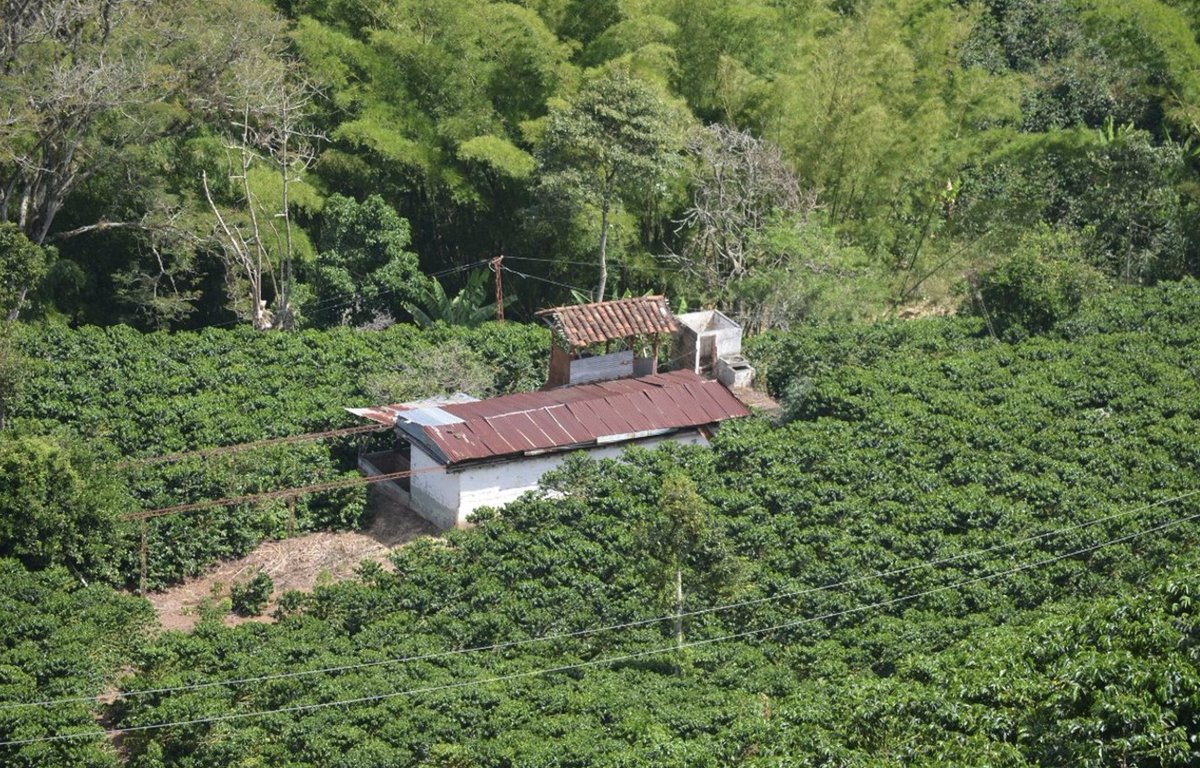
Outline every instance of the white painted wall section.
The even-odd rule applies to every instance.
[[[411,448],[411,462],[410,466],[414,473],[410,478],[410,490],[411,506],[417,513],[440,529],[447,529],[455,526],[460,520],[459,508],[460,504],[460,474],[446,472],[445,467],[427,454],[415,443]]]
[[[570,453],[562,452],[534,457],[523,457],[488,465],[470,467],[449,474],[459,477],[457,525],[464,525],[471,513],[484,506],[500,507],[515,500],[523,494],[536,489],[543,474],[563,463]],[[669,436],[651,438],[633,443],[625,443],[587,450],[588,457],[594,459],[619,457],[631,444],[650,449],[668,440],[689,445],[708,446],[708,440],[696,430],[686,430]],[[414,483],[420,476],[413,476]]]
[[[740,327],[736,327],[731,329],[727,328],[718,330],[712,332],[715,336],[717,352],[718,357],[727,355],[740,354],[741,350],[742,332]]]

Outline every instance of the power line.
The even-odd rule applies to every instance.
[[[594,262],[587,262],[557,259],[548,259],[528,257],[524,257],[508,256],[507,259],[555,264],[562,264],[598,268],[598,264]]]
[[[543,282],[553,285],[566,288],[584,294],[588,293],[588,291],[577,286],[571,285],[546,278],[517,271],[502,265],[502,269],[518,276]]]
[[[345,300],[341,297],[330,297],[332,298],[309,305],[308,309],[323,311],[348,307],[360,302],[356,299]],[[489,260],[478,261],[429,273],[424,277],[433,278],[442,277],[487,265]],[[374,297],[381,297],[390,295],[399,291],[400,287],[384,288],[376,293]]]
[[[387,426],[372,424],[303,434],[221,446],[150,457],[126,460],[115,466],[120,469],[135,466],[173,462],[188,458],[203,457],[239,452],[268,446],[316,440],[385,430]]]
[[[345,297],[335,296],[308,305],[302,308],[312,312],[322,313],[354,306],[360,303],[362,299],[346,299]],[[487,265],[488,260],[483,260],[430,273],[425,277],[434,278],[446,276],[459,272]],[[374,298],[389,296],[400,291],[399,287],[383,288],[374,294]]]
[[[348,706],[441,691],[492,684],[525,678],[538,677],[676,652],[681,650],[765,635],[817,622],[891,606],[1032,569],[1170,528],[1200,518],[1200,512],[1133,533],[1011,568],[902,596],[762,628],[608,657],[552,667],[484,678],[410,689],[348,699],[247,712],[234,712],[187,720],[154,723],[83,733],[61,734],[0,742],[0,747],[114,736],[181,726],[203,725],[272,715],[305,712],[333,707]]]
[[[424,661],[451,656],[507,649],[535,643],[577,638],[607,632],[629,629],[681,618],[687,618],[768,603],[818,592],[838,589],[871,580],[881,579],[939,566],[1089,527],[1183,500],[1199,494],[1200,489],[1101,517],[1027,537],[906,567],[760,598],[755,598],[676,614],[672,614],[611,625],[473,647],[314,669],[175,686],[136,690],[98,696],[75,697],[33,702],[11,702],[0,705],[0,711],[30,707],[43,707],[71,703],[99,702],[106,699],[130,699],[144,696],[264,682],[360,669]]]
[[[472,263],[450,268],[437,272],[430,273],[427,277],[439,277],[474,268],[483,266],[489,264],[492,259],[484,259]]]

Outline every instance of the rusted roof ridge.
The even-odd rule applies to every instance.
[[[581,420],[568,408],[563,412],[556,415],[572,439],[572,444],[584,442],[588,439],[589,432]]]
[[[527,434],[522,431],[520,423],[522,416],[512,416],[511,420],[505,419],[504,424],[494,425],[488,425],[496,431],[499,436],[504,438],[504,442],[512,446],[511,452],[517,452],[528,450],[534,443]]]
[[[565,404],[560,402],[556,402],[551,404],[540,406],[536,406],[519,410],[500,412],[502,413],[486,414],[476,417],[485,420],[502,418],[527,414],[535,411],[540,412],[556,408],[562,408]]]
[[[728,389],[718,382],[712,381],[691,387],[699,392],[698,404],[715,419],[722,419],[737,415],[748,415],[749,410],[735,398]],[[710,386],[715,383],[716,387]]]
[[[666,415],[653,402],[649,397],[649,390],[644,390],[640,392],[631,394],[625,397],[625,402],[629,405],[631,410],[639,416],[640,420],[635,424],[631,418],[631,426],[638,427],[634,431],[653,428],[655,424],[663,422]]]
[[[496,430],[492,429],[487,424],[474,424],[471,428],[477,440],[489,451],[498,454],[509,452],[513,449]]]
[[[592,401],[581,400],[573,404],[572,411],[588,431],[589,436],[607,434],[611,427],[602,416],[596,412]]]
[[[542,448],[551,446],[555,443],[542,427],[536,413],[527,413],[513,418],[514,425],[519,431],[526,443],[525,450],[532,448]]]
[[[590,436],[606,434],[612,429],[606,414],[597,411],[596,404],[601,401],[586,400],[576,403],[576,413],[587,428]]]
[[[654,428],[663,423],[665,414],[660,413],[647,396],[647,389],[623,396],[618,406],[623,415],[636,432]]]
[[[671,398],[666,396],[664,390],[657,389],[643,391],[643,396],[659,415],[659,422],[674,422],[690,420],[686,410],[679,408]]]
[[[694,406],[709,417],[716,420],[728,417],[728,408],[710,397],[707,388],[699,386],[694,388]]]

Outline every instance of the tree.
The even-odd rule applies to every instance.
[[[467,283],[452,300],[448,297],[440,281],[433,277],[424,286],[417,303],[404,305],[419,326],[429,327],[440,321],[448,325],[474,327],[495,318],[497,311],[496,302],[489,302],[489,271],[477,270],[469,275]],[[510,296],[504,299],[505,306],[510,304],[516,297]]]
[[[360,203],[351,198],[336,194],[325,200],[317,244],[318,254],[312,266],[311,284],[315,291],[314,301],[308,311],[312,319],[322,323],[362,324],[377,316],[394,316],[394,310],[417,298],[424,283],[415,254],[407,250],[410,243],[409,223],[378,195],[371,195]]]
[[[651,563],[651,576],[662,594],[671,594],[670,600],[675,614],[673,630],[677,647],[682,647],[684,640],[683,615],[685,606],[684,579],[685,570],[690,570],[702,581],[718,583],[728,577],[731,560],[725,557],[712,526],[713,509],[700,494],[694,481],[683,472],[675,471],[662,476],[657,511],[642,532],[642,546]]]
[[[124,164],[123,147],[146,145],[159,138],[187,131],[195,118],[218,106],[230,84],[230,72],[248,51],[281,32],[267,8],[234,0],[178,0],[153,4],[121,0],[47,0],[15,2],[4,3],[4,27],[0,36],[0,221],[13,221],[35,245],[45,243],[68,197],[108,164]],[[147,222],[138,217],[131,221],[101,220],[82,224],[61,237],[114,229],[144,230]],[[30,286],[19,290],[22,301]]]
[[[806,186],[818,190],[829,223],[852,236],[873,260],[892,269],[897,277],[897,298],[909,299],[911,277],[948,266],[941,230],[948,218],[962,162],[986,148],[994,130],[1019,121],[1020,110],[1013,78],[995,77],[981,68],[968,69],[958,61],[979,10],[952,3],[934,6],[914,0],[868,4],[826,33],[821,32],[797,45],[799,59],[773,81],[773,95],[764,108],[764,134],[778,143]]]
[[[122,55],[126,46],[138,46],[132,33],[143,16],[133,4],[114,0],[75,2],[53,0],[49,2],[5,3],[5,31],[0,37],[0,58],[3,62],[3,86],[0,90],[0,107],[4,114],[0,124],[5,151],[0,158],[0,220],[13,221],[37,244],[43,242],[68,193],[89,170],[86,165],[87,145],[104,117],[145,97],[150,85],[141,77],[148,73],[133,59]]]
[[[308,140],[314,137],[302,128],[313,93],[304,82],[295,82],[291,68],[281,61],[279,52],[268,48],[257,61],[233,97],[242,103],[232,122],[239,135],[230,138],[227,147],[231,156],[230,186],[237,209],[224,213],[210,190],[206,170],[201,175],[205,197],[217,222],[217,235],[236,312],[250,317],[255,328],[295,328],[295,312],[292,300],[297,234],[290,219],[293,196],[303,183],[303,174],[315,157]],[[275,301],[275,312],[267,310],[267,286]]]
[[[599,274],[595,300],[604,300],[607,283],[607,255],[611,214],[623,205],[639,203],[653,196],[677,170],[680,141],[669,106],[652,87],[615,68],[589,77],[576,99],[553,109],[538,153],[544,195],[561,197],[572,207],[598,209],[599,221],[598,254]]]
[[[1077,129],[1025,137],[982,159],[959,197],[958,226],[967,231],[1001,233],[1005,238],[1006,251],[1018,246],[1027,233],[1043,224],[1075,231],[1082,237],[1087,261],[1110,276],[1128,283],[1146,283],[1195,273],[1198,263],[1196,243],[1188,237],[1188,161],[1183,147],[1173,142],[1156,143],[1146,131],[1109,123],[1099,130]]]
[[[688,152],[696,165],[692,203],[676,222],[678,233],[682,235],[679,254],[675,257],[685,275],[697,284],[706,300],[719,299],[731,282],[748,277],[757,268],[775,269],[783,265],[787,254],[772,253],[758,246],[768,228],[783,221],[803,223],[816,208],[816,194],[804,190],[776,146],[742,131],[717,124],[697,132],[688,145]]]
[[[29,288],[40,280],[46,273],[49,260],[45,249],[30,241],[16,224],[9,222],[0,222],[0,311],[6,310],[9,320],[16,320],[24,302]]]
[[[1056,231],[1043,226],[1026,237],[1013,255],[982,275],[969,278],[971,295],[966,304],[968,309],[983,316],[992,333],[1011,339],[1044,332],[1076,312],[1085,299],[1107,287],[1104,277],[1084,260],[1081,239],[1070,231]]]
[[[577,78],[568,61],[571,51],[526,4],[477,0],[396,0],[384,4],[306,3],[293,39],[313,78],[330,94],[329,135],[332,140],[315,167],[329,189],[361,200],[378,193],[403,213],[412,225],[414,248],[429,263],[462,264],[510,249],[524,223],[515,214],[528,194],[533,166],[527,129],[546,115],[547,100]]]
[[[120,511],[130,503],[123,489],[111,473],[99,467],[94,460],[54,440],[38,437],[8,436],[0,438],[0,556],[17,557],[28,567],[38,569],[63,564],[88,577],[115,578],[114,546],[118,537],[117,522]]]
[[[787,4],[758,0],[667,0],[660,4],[665,15],[678,25],[678,34],[672,38],[679,68],[675,78],[679,92],[702,119],[745,125],[767,94],[769,80],[762,75],[778,72],[788,51],[793,49],[802,30],[822,27],[823,4],[796,3]]]

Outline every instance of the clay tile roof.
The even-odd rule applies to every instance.
[[[670,334],[678,332],[678,325],[663,296],[650,296],[579,305],[558,307],[539,311],[538,316],[548,316],[553,329],[573,347],[581,347],[597,343],[639,335]]]

